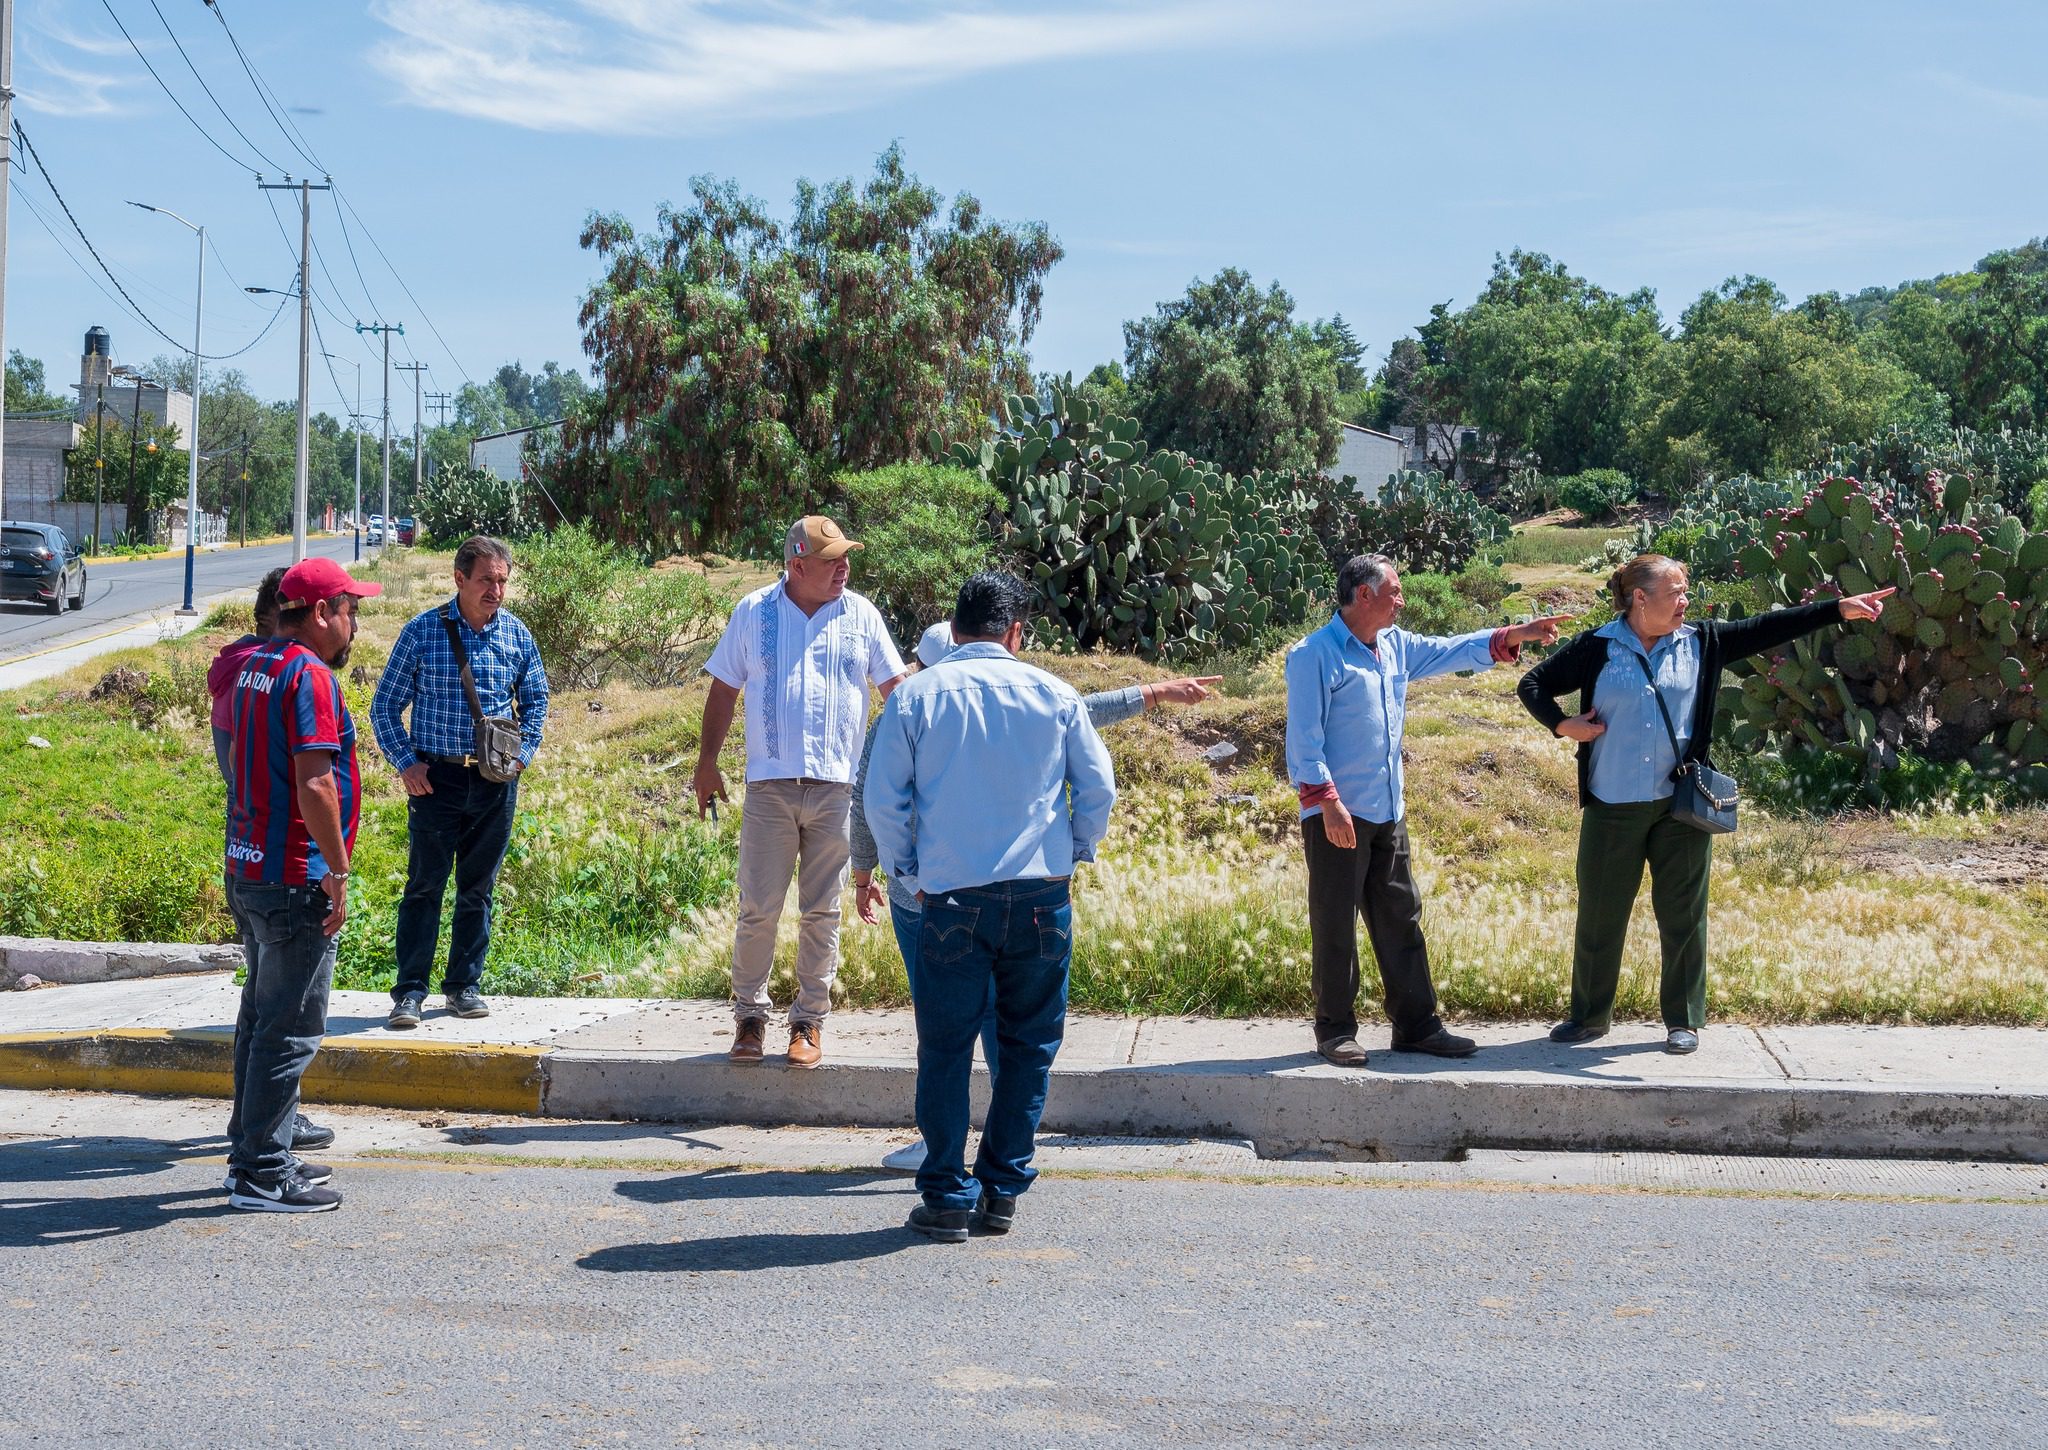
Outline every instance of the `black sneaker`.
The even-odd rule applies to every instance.
[[[910,1229],[938,1242],[951,1243],[965,1242],[969,1239],[970,1210],[936,1210],[921,1202],[911,1210],[907,1223]]]
[[[1463,1058],[1472,1056],[1478,1049],[1474,1040],[1452,1034],[1440,1026],[1436,1031],[1425,1037],[1412,1041],[1394,1040],[1391,1045],[1394,1051],[1404,1053],[1418,1053],[1447,1058]]]
[[[312,1123],[302,1113],[295,1116],[290,1149],[295,1153],[317,1151],[331,1146],[335,1140],[336,1134],[332,1128]]]
[[[984,1231],[991,1234],[1007,1234],[1014,1224],[1017,1207],[1016,1195],[1007,1195],[984,1191],[978,1206],[978,1225]]]
[[[242,1173],[232,1174],[228,1200],[229,1206],[239,1210],[282,1213],[309,1213],[330,1211],[339,1207],[343,1198],[340,1192],[330,1187],[314,1185],[295,1169],[280,1180],[266,1185]]]
[[[471,1019],[490,1017],[490,1007],[477,989],[472,987],[464,989],[444,999],[447,1010],[456,1018]]]
[[[410,1029],[420,1026],[425,1010],[425,994],[421,992],[410,992],[395,1000],[387,1019],[387,1027],[395,1029]]]
[[[1606,1036],[1609,1029],[1567,1019],[1555,1025],[1548,1033],[1550,1042],[1569,1045],[1593,1041]]]
[[[291,1171],[308,1183],[315,1186],[324,1185],[333,1177],[333,1170],[325,1165],[295,1159]],[[222,1182],[223,1189],[232,1192],[234,1188],[236,1175],[231,1169]]]

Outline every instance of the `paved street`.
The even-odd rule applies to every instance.
[[[39,606],[11,601],[0,603],[0,663],[79,642],[178,608],[183,599],[184,561],[182,553],[175,558],[99,563],[88,560],[87,600],[83,610],[53,617]],[[195,559],[195,599],[200,599],[253,587],[263,573],[292,559],[290,542],[200,552]],[[353,536],[310,535],[309,552],[348,561],[354,550]]]
[[[294,1218],[230,1214],[219,1191],[221,1104],[77,1096],[91,1111],[51,1117],[58,1095],[5,1094],[11,1136],[0,1140],[0,1263],[17,1391],[0,1404],[0,1446],[126,1441],[149,1444],[1280,1445],[2037,1445],[2048,1439],[2048,1255],[2038,1203],[1728,1193],[1725,1159],[1654,1192],[1396,1184],[1303,1163],[1286,1182],[1143,1171],[1150,1160],[1043,1179],[1010,1237],[931,1246],[900,1228],[914,1195],[907,1179],[874,1171],[792,1172],[789,1155],[705,1130],[518,1120],[476,1127],[421,1115],[344,1109],[334,1165],[348,1200],[337,1214]],[[855,1162],[872,1144],[803,1139],[818,1163]]]

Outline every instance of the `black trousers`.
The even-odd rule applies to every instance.
[[[1319,813],[1302,821],[1308,877],[1308,899],[1317,1043],[1357,1033],[1357,1001],[1361,979],[1356,920],[1363,916],[1381,977],[1385,1009],[1397,1043],[1424,1039],[1441,1027],[1421,923],[1421,898],[1412,876],[1405,822],[1375,823],[1353,818],[1357,844],[1348,850],[1330,844]]]
[[[427,764],[431,795],[408,797],[409,853],[407,882],[397,915],[395,997],[429,990],[446,889],[452,870],[456,887],[450,955],[442,986],[449,996],[480,984],[489,945],[495,880],[509,842],[516,806],[517,782],[488,782],[473,768],[433,760]]]

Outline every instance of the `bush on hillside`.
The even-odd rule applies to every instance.
[[[594,688],[619,675],[649,686],[685,684],[698,649],[721,633],[735,600],[689,566],[648,570],[580,525],[567,525],[522,545],[514,573],[512,609],[533,633],[553,685],[568,688]]]
[[[972,574],[991,565],[990,520],[1003,506],[1002,492],[974,471],[958,467],[905,463],[875,470],[841,475],[835,484],[845,506],[847,530],[865,546],[852,560],[853,584],[880,609],[897,641],[913,642],[925,627],[951,615],[960,584]]]
[[[1383,553],[1406,569],[1453,574],[1464,569],[1481,550],[1506,541],[1512,531],[1507,517],[1480,502],[1468,488],[1435,472],[1404,471],[1393,478],[1376,501],[1359,504],[1343,521],[1343,532],[1332,542],[1331,557],[1337,560],[1361,553]]]
[[[1612,469],[1593,469],[1562,479],[1557,486],[1557,497],[1562,506],[1576,512],[1589,521],[1610,519],[1621,509],[1636,501],[1638,494],[1637,484],[1625,473]]]
[[[473,535],[482,534],[504,539],[518,539],[529,533],[534,522],[523,502],[519,487],[486,470],[459,465],[444,467],[422,481],[413,508],[425,537],[445,547],[453,547]]]

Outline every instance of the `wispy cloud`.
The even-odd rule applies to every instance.
[[[1609,234],[1663,260],[1694,262],[1726,258],[1749,267],[1776,260],[1857,250],[1876,245],[1927,242],[1945,229],[1942,225],[1923,219],[1823,207],[1771,209],[1728,206],[1671,208],[1620,220],[1607,229]]]
[[[371,59],[415,104],[537,130],[630,134],[693,134],[760,117],[817,115],[848,109],[906,89],[1044,62],[1217,43],[1222,38],[1272,32],[1276,21],[1305,11],[1332,12],[1330,0],[1091,0],[1062,9],[1000,8],[973,0],[902,0],[858,7],[843,0],[563,0],[547,6],[517,0],[374,0],[372,13],[395,34],[372,48]],[[1387,0],[1355,8],[1373,14],[1426,10],[1421,0]]]
[[[133,78],[118,68],[117,56],[133,56],[126,42],[109,27],[102,33],[75,30],[60,0],[40,0],[23,7],[18,19],[23,65],[15,80],[22,102],[34,112],[59,117],[119,116],[135,109],[122,100]],[[100,69],[96,62],[115,62],[108,69]]]
[[[2006,117],[2036,122],[2048,119],[2048,96],[2009,90],[1987,84],[1975,78],[1948,71],[1927,72],[1926,79],[1936,88]]]

